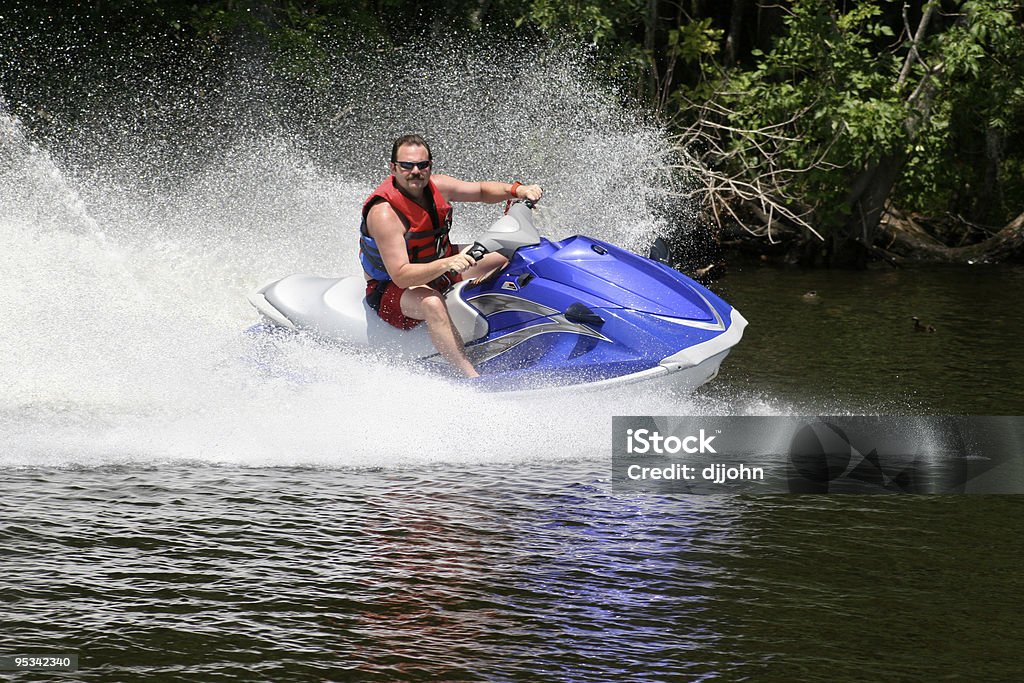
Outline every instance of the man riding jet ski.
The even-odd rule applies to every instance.
[[[608,243],[577,235],[556,243],[539,236],[531,208],[543,193],[539,186],[490,182],[469,183],[441,175],[431,177],[431,155],[422,137],[406,136],[394,144],[391,166],[393,173],[364,203],[360,242],[361,276],[329,278],[298,274],[270,282],[248,296],[264,319],[252,332],[303,331],[350,348],[377,349],[430,364],[443,363],[474,379],[474,385],[487,390],[514,391],[556,387],[601,388],[647,380],[660,380],[689,391],[714,377],[730,349],[739,342],[747,322],[740,313],[713,293],[667,265],[667,252],[644,258]],[[448,241],[452,201],[497,201],[520,199],[464,254]]]
[[[464,343],[448,312],[443,293],[456,282],[481,275],[507,262],[498,253],[485,256],[478,261],[449,241],[452,215],[451,201],[492,203],[521,198],[537,201],[543,194],[540,186],[491,182],[467,182],[445,175],[432,176],[432,154],[426,142],[419,135],[405,135],[394,142],[390,165],[391,174],[363,204],[360,243],[360,258],[367,280],[366,297],[381,319],[399,329],[408,330],[425,321],[431,341],[438,352],[459,371],[470,378],[479,374],[465,354]]]

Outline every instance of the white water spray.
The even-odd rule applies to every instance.
[[[166,140],[176,138],[186,150],[199,150],[210,132],[182,125],[180,117],[117,128],[123,119],[94,117],[100,127],[64,135],[57,155],[31,142],[12,115],[0,110],[0,231],[6,251],[0,286],[6,331],[0,336],[0,431],[9,443],[0,465],[86,464],[193,459],[256,465],[391,466],[430,461],[477,462],[558,457],[602,457],[609,452],[611,415],[722,412],[722,406],[703,408],[685,397],[648,395],[641,387],[626,394],[535,398],[523,402],[481,394],[385,361],[296,341],[285,346],[288,365],[316,378],[309,384],[259,375],[244,359],[249,351],[242,330],[256,318],[244,295],[265,280],[298,271],[337,276],[357,271],[355,238],[361,202],[384,173],[391,139],[404,132],[422,132],[432,142],[440,171],[474,179],[499,178],[540,182],[549,190],[540,219],[556,238],[583,232],[639,250],[664,228],[648,202],[672,180],[660,169],[669,148],[660,129],[620,106],[612,94],[594,85],[583,61],[571,55],[529,55],[490,61],[468,50],[441,50],[416,71],[370,73],[365,100],[323,103],[322,136],[312,140],[285,131],[279,120],[253,124],[251,98],[238,97],[250,109],[204,150],[186,153]],[[458,207],[456,239],[467,240],[497,216],[495,207]],[[516,68],[523,74],[513,86],[496,77]],[[279,115],[272,95],[263,94],[261,110]]]

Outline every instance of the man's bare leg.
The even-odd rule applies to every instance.
[[[453,324],[442,296],[434,289],[424,286],[416,286],[408,289],[403,293],[400,302],[402,313],[408,317],[424,321],[428,328],[428,333],[436,349],[448,362],[467,377],[477,377],[479,374],[468,359],[464,351],[464,342]]]

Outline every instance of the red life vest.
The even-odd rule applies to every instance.
[[[360,245],[360,259],[367,274],[375,280],[389,279],[378,249],[367,228],[366,217],[371,207],[379,201],[387,201],[406,227],[405,239],[410,263],[427,263],[453,255],[456,251],[448,238],[452,220],[452,208],[431,179],[424,194],[428,208],[424,208],[401,191],[394,183],[394,176],[388,176],[363,204]]]

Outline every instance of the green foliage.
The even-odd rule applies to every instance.
[[[947,67],[937,114],[922,132],[920,144],[925,148],[913,160],[913,166],[901,191],[900,202],[920,212],[937,205],[952,214],[968,216],[974,221],[995,224],[1004,222],[1021,211],[1024,197],[1020,192],[1019,168],[1024,155],[1020,133],[1024,124],[1024,28],[1021,24],[1024,12],[994,0],[978,0],[963,3],[958,20],[945,31],[934,36],[930,49]]]
[[[790,9],[782,32],[767,53],[752,51],[757,61],[751,68],[733,70],[716,84],[712,98],[723,113],[721,122],[737,132],[724,136],[734,171],[754,176],[770,167],[778,172],[770,176],[785,196],[798,197],[814,210],[816,220],[826,231],[842,220],[850,187],[859,173],[877,163],[895,163],[902,169],[893,198],[909,209],[940,213],[950,211],[998,222],[1017,214],[1024,198],[1011,186],[998,184],[1024,156],[1020,133],[1024,119],[1024,33],[1021,26],[1021,10],[998,0],[975,0],[963,3],[958,13],[936,18],[918,51],[922,59],[910,59],[912,67],[901,82],[900,74],[912,46],[906,31],[897,43],[892,23],[901,5],[887,1],[857,4],[844,11],[819,0],[797,0]],[[698,86],[686,90],[688,99],[698,99],[707,93]],[[993,184],[999,185],[999,197],[990,197]]]
[[[519,28],[533,27],[555,41],[588,46],[607,67],[609,74],[624,83],[643,84],[650,67],[652,57],[644,47],[644,27],[645,0],[532,0],[520,7],[514,23]],[[636,89],[639,93],[643,90],[642,86]]]
[[[706,100],[713,96],[717,84],[712,80],[713,76],[704,77],[704,73],[715,74],[719,70],[715,59],[719,54],[724,31],[714,26],[710,17],[687,22],[668,30],[666,44],[664,48],[664,60],[670,64],[681,62],[687,70],[701,75],[695,84],[688,86],[679,85],[667,93],[662,93],[658,99],[669,103],[669,110],[685,109],[687,100]],[[662,85],[663,88],[671,88],[672,82]],[[655,55],[650,55],[651,60],[655,59]]]
[[[762,136],[772,147],[776,167],[794,170],[781,178],[789,194],[795,194],[816,209],[819,220],[827,221],[840,213],[851,175],[873,160],[892,154],[906,144],[907,136],[903,124],[908,112],[904,101],[893,88],[900,65],[890,54],[878,54],[876,41],[893,33],[878,21],[882,11],[878,5],[864,4],[842,14],[820,1],[796,2],[785,22],[786,30],[768,54],[763,54],[753,69],[732,72],[718,92],[719,104],[729,110],[728,125],[749,132],[730,142],[739,162],[758,169],[766,160],[756,158],[764,151]]]
[[[703,64],[706,58],[714,56],[719,53],[719,46],[724,34],[724,30],[715,28],[710,17],[688,22],[677,27],[669,29],[667,33],[667,47],[669,55],[673,56],[688,64],[694,63]]]
[[[526,15],[517,19],[517,26],[529,20],[547,32],[567,31],[581,39],[589,41],[593,46],[603,46],[616,39],[616,15],[623,9],[619,5],[630,5],[634,3],[602,3],[605,7],[595,3],[564,2],[557,0],[533,0]]]

